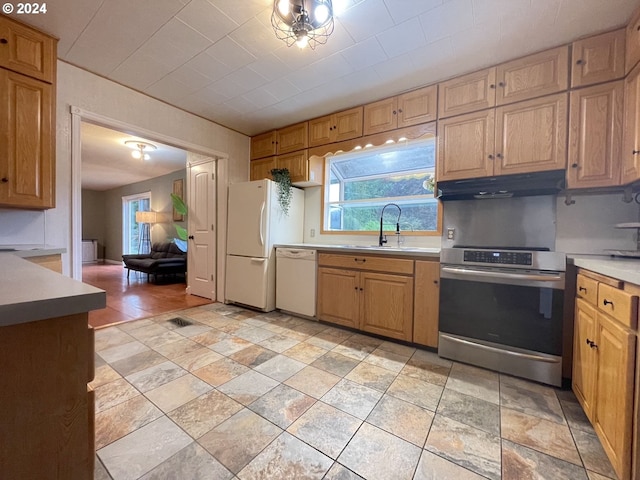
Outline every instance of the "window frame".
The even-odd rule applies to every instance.
[[[317,153],[321,149],[315,148],[310,155],[322,156],[323,164],[321,196],[320,229],[322,235],[364,235],[375,236],[379,234],[379,230],[329,230],[325,228],[325,214],[327,206],[326,195],[327,172],[331,157],[338,153],[350,153],[365,147],[383,147],[392,141],[398,143],[404,141],[415,143],[432,139],[435,143],[435,163],[437,163],[437,155],[438,141],[435,135],[435,122],[431,124],[426,124],[417,133],[414,127],[394,131],[386,137],[382,134],[376,135],[372,138],[364,137],[334,145],[325,145],[323,155]],[[437,212],[436,229],[432,231],[419,231],[403,230],[404,234],[415,236],[439,237],[442,233],[443,210],[441,201],[436,199],[437,205]],[[393,234],[394,230],[384,230],[384,234]],[[437,165],[434,165],[434,178],[436,174]],[[363,203],[371,201],[364,200]]]

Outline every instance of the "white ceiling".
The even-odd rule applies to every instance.
[[[571,41],[575,38],[621,26],[628,20],[639,0],[333,0],[337,16],[335,30],[328,42],[315,50],[290,48],[276,38],[270,23],[273,0],[57,0],[49,3],[47,14],[13,16],[60,38],[57,55],[63,60],[233,129],[251,135],[385,97]]]
[[[88,123],[83,122],[81,128],[82,148],[81,152],[82,162],[82,188],[92,190],[102,191],[164,175],[179,170],[186,169],[186,152],[177,148],[146,140],[141,137],[131,135]],[[140,140],[156,145],[157,149],[149,152],[150,160],[134,159],[131,154],[133,149],[123,143],[129,140]]]
[[[273,0],[59,0],[49,4],[46,15],[12,15],[59,38],[58,57],[63,60],[228,127],[250,135],[378,99],[570,41],[578,37],[618,27],[627,21],[639,0],[333,0],[337,16],[334,34],[314,51],[288,47],[275,37],[270,21]],[[159,144],[150,161],[134,160],[123,140],[138,138],[86,123],[82,127],[83,188],[104,190],[152,178],[184,168],[187,154],[179,149]]]

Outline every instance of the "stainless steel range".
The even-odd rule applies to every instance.
[[[566,260],[564,253],[552,252],[548,248],[488,247],[461,246],[443,249],[441,253],[441,271],[439,337],[439,356],[468,363],[557,386],[562,384],[562,331]]]

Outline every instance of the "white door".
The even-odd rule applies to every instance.
[[[189,166],[188,215],[188,247],[187,251],[188,263],[187,273],[188,279],[188,293],[215,300],[215,257],[216,253],[214,225],[215,211],[215,182],[214,169],[215,163],[212,161],[207,163]]]
[[[268,181],[255,181],[250,182],[231,184],[229,188],[228,221],[227,254],[249,257],[267,257],[269,251],[268,232],[270,185]]]

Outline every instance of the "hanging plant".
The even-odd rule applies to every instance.
[[[289,171],[286,167],[282,169],[272,169],[270,172],[274,180],[278,186],[278,200],[284,214],[288,215],[292,194],[292,190],[291,179]]]

